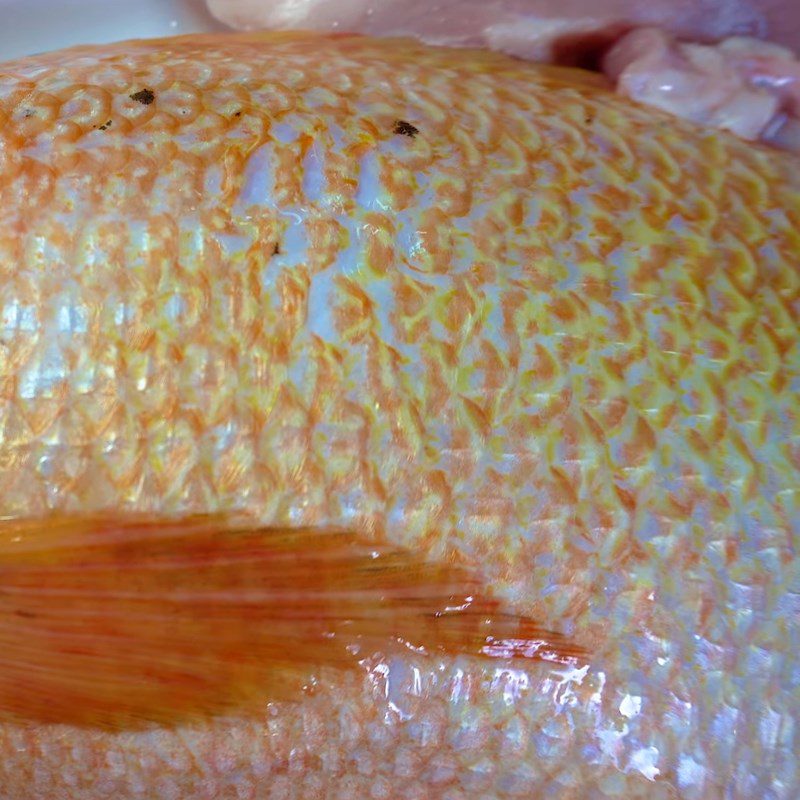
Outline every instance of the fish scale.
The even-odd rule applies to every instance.
[[[200,37],[79,49],[5,64],[0,73],[0,514],[15,516],[50,511],[243,512],[275,525],[351,525],[437,558],[450,553],[483,570],[498,595],[518,609],[590,643],[595,652],[586,666],[489,666],[474,659],[413,656],[368,662],[365,675],[322,674],[316,695],[271,705],[257,720],[222,719],[194,726],[119,733],[48,726],[0,725],[0,797],[35,798],[56,786],[67,797],[507,797],[550,792],[562,797],[795,797],[800,790],[795,735],[800,447],[798,316],[800,245],[800,161],[637,107],[583,73],[537,67],[495,55],[428,48],[410,42],[295,35]]]

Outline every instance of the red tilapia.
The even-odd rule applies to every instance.
[[[800,592],[796,554],[800,529],[800,159],[684,122],[611,93],[601,77],[523,63],[500,55],[354,37],[275,34],[187,38],[76,49],[4,64],[0,69],[0,596],[0,794],[1,798],[225,798],[796,797],[800,789],[796,741]]]

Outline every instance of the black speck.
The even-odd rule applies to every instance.
[[[234,114],[235,117],[239,117],[242,115],[242,111],[240,109],[238,112],[237,110]]]
[[[145,88],[130,95],[130,98],[135,101],[142,103],[144,105],[149,105],[153,103],[155,99],[155,94],[151,89]]]
[[[34,116],[35,112],[34,111],[30,109],[26,109],[23,113],[23,118],[28,119]]]
[[[596,116],[592,113],[590,113],[585,116],[584,121],[585,125],[591,125],[594,121]]]
[[[32,619],[37,618],[38,615],[32,612],[20,609],[14,611],[17,616],[24,618]]]
[[[394,122],[393,133],[413,138],[419,133],[419,129],[407,121],[399,120]]]
[[[112,124],[112,120],[108,120],[107,122],[102,125],[99,126],[99,129],[104,131],[108,129]]]
[[[279,255],[281,254],[281,250],[280,245],[277,241],[273,247],[272,255]]]

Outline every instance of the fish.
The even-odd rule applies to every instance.
[[[0,66],[0,723],[2,798],[256,798],[793,797],[800,787],[796,753],[800,438],[800,158],[677,118],[614,93],[601,75],[536,65],[495,53],[437,48],[409,40],[294,32],[197,36],[69,49]]]

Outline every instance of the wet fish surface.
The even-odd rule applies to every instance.
[[[0,798],[504,798],[543,795],[567,798],[794,798],[800,789],[797,754],[800,489],[800,159],[633,104],[587,73],[532,65],[494,54],[433,48],[408,41],[292,34],[244,34],[79,48],[0,66],[0,513],[11,520],[56,514],[240,515],[267,526],[344,528],[386,540],[430,561],[455,561],[478,571],[507,607],[580,644],[587,657],[572,664],[515,663],[438,653],[373,654],[355,671],[323,670],[313,693],[264,704],[262,713],[138,730],[12,720],[0,724]]]

